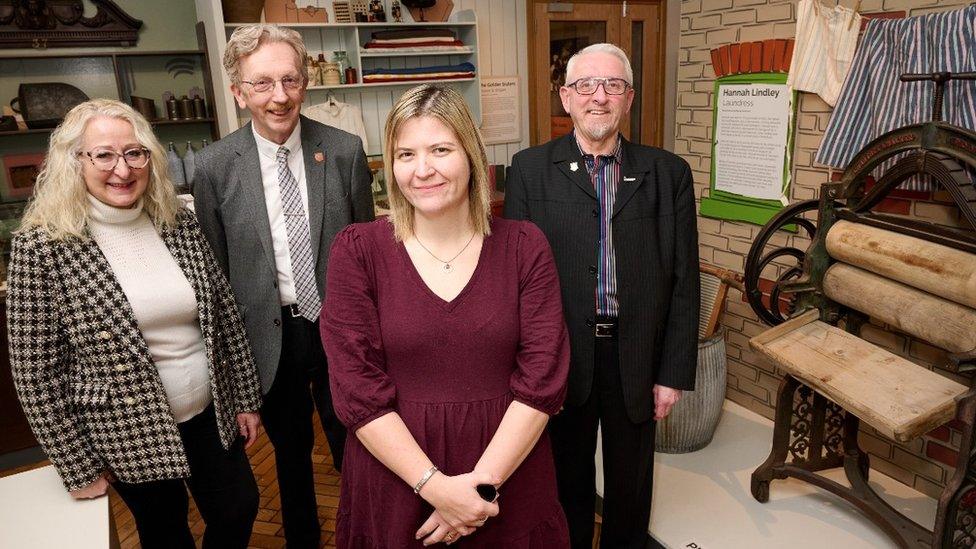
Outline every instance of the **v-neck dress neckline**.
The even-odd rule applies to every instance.
[[[485,235],[483,240],[476,267],[460,292],[450,300],[446,300],[431,289],[429,285],[425,282],[411,258],[403,242],[398,242],[397,246],[401,259],[404,263],[404,269],[415,284],[445,312],[452,312],[463,303],[466,296],[476,285],[483,271],[491,241],[491,235]]]

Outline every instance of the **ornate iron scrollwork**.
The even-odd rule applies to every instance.
[[[97,46],[132,46],[136,44],[142,21],[132,18],[111,0],[90,0],[97,10],[93,17],[85,17],[82,0],[15,0],[0,3],[0,48],[31,48]]]
[[[827,401],[825,409],[823,450],[823,458],[830,459],[839,459],[843,457],[844,453],[844,429],[846,416],[846,412],[842,408],[832,401]]]
[[[793,464],[800,466],[811,458],[809,454],[814,420],[814,393],[809,387],[801,386],[796,391],[790,432],[791,436],[789,447],[789,452],[792,457]]]
[[[970,484],[961,495],[954,522],[954,528],[952,544],[952,549],[970,549],[976,546],[976,485]]]

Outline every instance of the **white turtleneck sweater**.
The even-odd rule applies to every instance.
[[[103,203],[90,195],[90,233],[106,258],[128,301],[157,368],[176,422],[186,421],[204,410],[212,400],[207,358],[198,316],[198,307],[194,291],[146,213],[142,209],[142,199],[131,209],[116,208]]]

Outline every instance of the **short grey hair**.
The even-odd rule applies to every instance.
[[[308,67],[308,54],[301,35],[296,30],[272,24],[257,23],[238,27],[232,34],[226,46],[226,50],[222,60],[223,66],[233,84],[241,85],[240,66],[240,60],[256,51],[260,46],[271,43],[285,43],[292,47],[298,58],[301,77],[307,81]]]
[[[595,53],[603,53],[612,55],[618,58],[622,63],[624,68],[625,78],[628,84],[633,85],[633,71],[629,59],[624,51],[615,45],[608,43],[598,43],[587,46],[575,53],[569,60],[566,67],[566,80],[565,84],[569,82],[569,76],[574,73],[575,65],[578,58],[584,55]]]

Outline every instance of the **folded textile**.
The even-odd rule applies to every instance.
[[[371,75],[363,77],[363,83],[369,83],[392,82],[405,82],[452,79],[474,78],[475,73],[471,72],[464,73],[460,72],[457,73],[438,73],[411,75]]]
[[[414,53],[437,52],[442,52],[446,54],[457,53],[468,53],[473,50],[459,42],[455,45],[410,46],[387,47],[382,45],[372,46],[367,44],[362,53],[376,54],[385,53]]]
[[[405,79],[439,77],[461,78],[466,77],[473,77],[475,73],[466,71],[443,71],[439,72],[434,72],[411,74],[375,74],[365,75],[364,78],[381,79]]]
[[[431,37],[429,38],[416,38],[392,40],[370,40],[367,44],[399,45],[422,44],[450,44],[460,41],[453,37]]]
[[[455,65],[447,65],[391,69],[387,68],[363,69],[363,76],[378,75],[411,75],[441,73],[474,73],[476,69],[474,65],[468,62]]]
[[[374,40],[390,40],[420,38],[429,38],[444,37],[454,39],[455,37],[454,31],[450,29],[410,29],[408,30],[393,30],[375,31],[370,34]]]
[[[443,47],[454,47],[452,48],[464,47],[464,43],[458,40],[451,40],[453,41],[439,42],[423,41],[398,44],[394,44],[374,42],[370,42],[364,45],[364,48],[371,51],[375,49],[389,49],[394,51],[398,51],[413,48],[428,47],[432,48]]]

